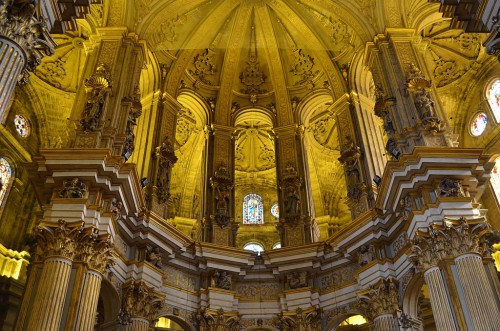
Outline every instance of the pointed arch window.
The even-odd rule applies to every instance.
[[[264,224],[263,211],[263,206],[262,197],[257,194],[249,194],[244,197],[243,204],[243,224]]]
[[[0,206],[2,206],[6,196],[7,192],[8,189],[11,182],[12,173],[12,169],[9,163],[5,159],[0,157]]]
[[[490,106],[496,122],[499,123],[500,121],[500,78],[497,78],[490,83],[486,92],[486,97],[488,101],[489,106]]]

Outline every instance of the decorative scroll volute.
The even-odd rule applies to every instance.
[[[36,3],[17,0],[5,0],[0,5],[0,35],[10,39],[17,43],[25,51],[26,57],[26,66],[23,73],[20,78],[20,83],[27,83],[28,77],[28,71],[34,71],[41,62],[41,58],[45,55],[53,55],[56,45],[46,28],[44,20],[39,20],[36,16]]]
[[[440,261],[446,258],[454,258],[464,254],[468,254],[473,253],[481,255],[489,250],[487,238],[491,233],[489,226],[483,219],[467,221],[464,217],[457,220],[447,219],[441,224],[432,224],[424,231],[419,231],[413,241],[412,256],[411,254],[410,259],[419,271],[425,271],[434,266]]]
[[[103,111],[108,92],[111,90],[111,75],[106,67],[102,64],[100,64],[93,75],[84,81],[85,89],[87,96],[87,100],[84,107],[81,118],[80,123],[83,131],[93,131],[97,130]]]
[[[174,148],[168,137],[165,138],[161,145],[156,148],[155,154],[158,160],[157,172],[155,186],[157,199],[160,204],[165,203],[168,199],[170,195],[169,192],[170,180],[171,172],[172,168],[177,161],[177,157],[175,155]]]
[[[37,240],[35,256],[35,260],[40,261],[47,257],[60,256],[68,259],[73,260],[76,254],[79,240],[84,228],[83,229],[84,222],[80,221],[69,223],[61,219],[56,223],[43,223],[36,227],[34,230]]]
[[[157,318],[158,312],[163,306],[162,298],[155,292],[153,288],[149,288],[143,281],[132,281],[123,285],[123,294],[122,307],[119,316],[120,323],[125,325],[129,324],[131,318],[142,318],[147,320],[152,324]]]
[[[395,316],[397,311],[399,310],[399,294],[396,281],[392,279],[384,280],[379,284],[371,286],[368,291],[360,296],[358,304],[360,308],[364,310],[369,318],[372,320],[379,316],[389,314]]]

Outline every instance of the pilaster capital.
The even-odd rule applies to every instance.
[[[79,238],[84,230],[83,226],[85,222],[81,221],[73,222],[69,223],[61,219],[56,223],[42,222],[33,230],[37,238],[35,256],[35,260],[41,260],[48,257],[55,256],[60,256],[68,259],[73,260],[77,252]]]
[[[147,286],[145,282],[132,280],[134,281],[127,282],[123,287],[123,293],[122,306],[119,317],[121,324],[129,324],[132,318],[140,318],[145,319],[152,323],[157,319],[158,312],[163,306],[163,297],[157,293],[154,289]]]
[[[240,326],[241,317],[238,313],[230,312],[226,312],[221,307],[219,310],[203,309],[198,310],[196,317],[201,331],[218,330],[224,331],[237,330],[241,327]]]
[[[322,309],[313,307],[305,310],[298,308],[293,312],[281,312],[275,316],[272,323],[277,329],[285,331],[303,330],[307,330],[316,331],[322,330],[321,322],[322,316]]]
[[[0,37],[2,36],[13,41],[23,49],[26,59],[22,82],[27,82],[27,71],[34,71],[37,66],[41,63],[41,58],[45,55],[52,55],[56,45],[46,28],[45,20],[37,18],[35,5],[37,4],[18,0],[8,0],[1,3],[0,8]]]
[[[366,312],[368,317],[372,320],[379,316],[386,315],[391,315],[396,316],[396,314],[399,309],[399,295],[397,283],[394,279],[387,279],[375,285],[370,286],[370,288],[365,291],[358,294],[360,296],[358,306]]]

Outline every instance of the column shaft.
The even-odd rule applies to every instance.
[[[129,325],[127,326],[126,330],[129,331],[148,331],[149,327],[149,321],[145,319],[139,318],[132,318]]]
[[[438,267],[433,267],[425,272],[424,276],[429,292],[431,305],[437,330],[450,331],[457,330],[457,328],[450,303],[448,299],[448,294],[440,271]]]
[[[96,319],[97,308],[102,279],[102,275],[96,271],[92,270],[86,271],[86,273],[77,311],[77,320],[75,324],[74,330],[83,331],[85,330],[90,331],[94,330],[95,319]]]
[[[72,266],[72,261],[68,259],[60,257],[51,257],[45,260],[41,276],[39,282],[39,286],[36,293],[32,311],[28,318],[29,320],[27,330],[34,331],[38,330],[42,331],[49,330],[59,330],[71,272]]]
[[[11,40],[0,36],[0,122],[3,123],[5,119],[7,110],[10,104],[12,95],[22,70],[25,66],[26,60],[24,52],[21,47]]]
[[[500,312],[493,291],[487,277],[482,260],[481,256],[477,254],[465,254],[456,258],[455,261],[459,280],[462,285],[465,301],[470,313],[471,320],[475,330],[492,330],[500,325]]]
[[[395,326],[394,318],[393,315],[389,314],[386,314],[378,316],[374,319],[374,331],[390,331],[397,330]]]

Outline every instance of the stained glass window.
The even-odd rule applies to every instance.
[[[491,108],[496,122],[500,122],[500,79],[495,79],[488,88],[486,97]]]
[[[7,161],[4,158],[0,158],[0,205],[2,204],[7,192],[8,187],[10,183],[11,179],[12,172],[11,167]]]
[[[481,112],[475,115],[472,119],[470,126],[471,134],[474,136],[480,136],[485,130],[487,125],[488,119],[487,115],[485,113]]]
[[[247,250],[255,252],[259,254],[264,251],[264,247],[261,244],[253,242],[251,242],[246,244],[245,244],[243,248],[245,250]]]
[[[243,206],[243,224],[264,224],[263,212],[263,208],[262,197],[256,194],[249,194],[244,197]]]
[[[271,213],[274,217],[279,218],[279,208],[278,203],[275,203],[271,208]]]
[[[496,158],[494,167],[491,174],[490,181],[495,194],[498,202],[500,203],[500,156]]]
[[[14,121],[16,130],[21,137],[27,137],[30,133],[30,126],[27,120],[21,115],[16,115]]]

